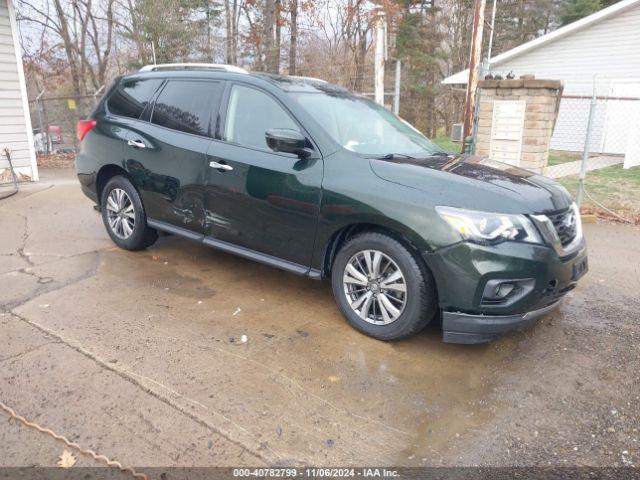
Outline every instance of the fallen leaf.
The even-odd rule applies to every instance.
[[[58,467],[66,469],[73,467],[76,464],[77,460],[76,456],[68,450],[64,450],[62,454],[59,456],[59,460],[57,463]]]

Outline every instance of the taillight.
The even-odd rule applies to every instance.
[[[87,119],[85,120],[81,120],[77,122],[77,126],[76,130],[78,141],[82,141],[87,134],[96,126],[97,122],[93,119]]]

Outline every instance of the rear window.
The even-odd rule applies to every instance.
[[[107,105],[110,112],[117,115],[133,118],[139,118],[155,92],[159,88],[163,81],[162,79],[144,79],[140,80],[128,80],[121,83],[114,91],[108,100]]]
[[[212,136],[213,128],[211,111],[217,107],[222,89],[221,82],[172,80],[168,82],[159,95],[154,105],[151,122],[161,126],[188,133],[206,136]]]

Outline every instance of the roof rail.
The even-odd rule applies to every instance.
[[[302,80],[316,81],[322,83],[328,83],[327,81],[319,78],[307,76],[302,76],[292,75],[288,77],[292,78]]]
[[[248,72],[243,68],[236,66],[224,64],[202,63],[169,63],[165,64],[154,64],[146,65],[140,68],[139,72],[146,72],[164,70],[174,70],[187,69],[204,70],[208,69],[215,70],[220,70],[230,72],[247,74]]]

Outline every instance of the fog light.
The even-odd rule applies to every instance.
[[[523,297],[532,290],[535,284],[535,280],[531,279],[520,279],[516,280],[510,279],[495,279],[487,281],[485,285],[481,302],[483,304],[505,305],[510,304]]]
[[[491,280],[486,283],[483,295],[483,300],[499,300],[504,298],[515,289],[515,285],[513,282],[509,281],[497,280]]]

